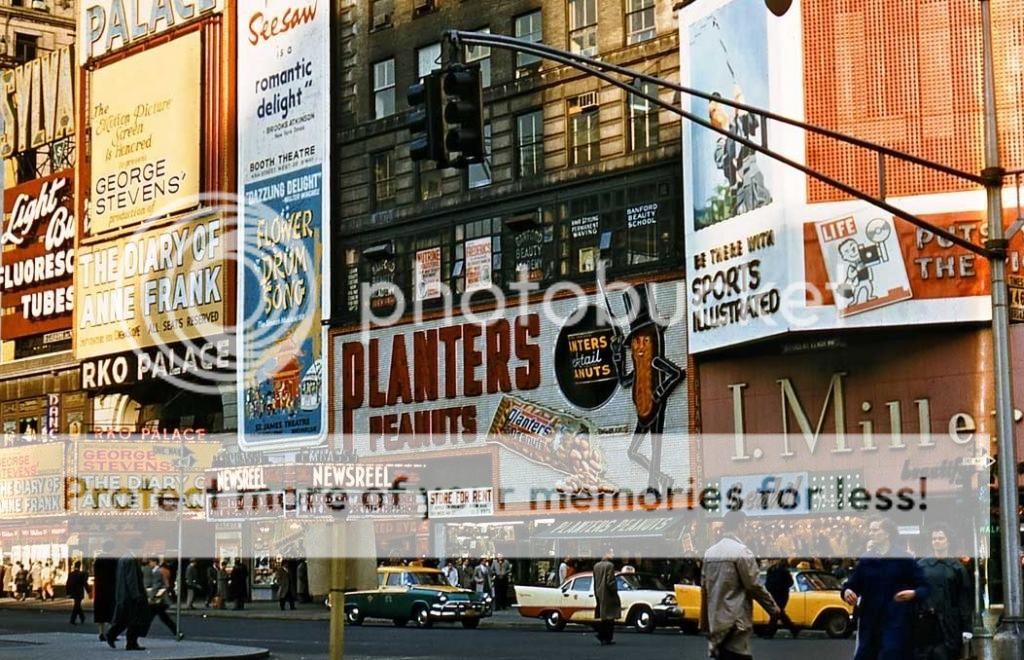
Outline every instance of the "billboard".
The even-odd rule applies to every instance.
[[[64,482],[64,456],[65,442],[50,442],[0,449],[0,514],[5,520],[46,515],[60,514],[64,512],[63,486]]]
[[[710,100],[691,97],[689,111],[728,132],[724,136],[688,120],[683,125],[686,255],[690,277],[689,334],[691,352],[700,353],[794,332],[958,322],[987,322],[991,318],[987,264],[983,258],[862,201],[848,201],[795,169],[779,164],[739,141],[745,139],[874,194],[878,191],[878,166],[873,158],[854,158],[842,144],[823,145],[823,138],[725,105],[719,99],[733,99],[798,120],[806,120],[906,152],[938,147],[915,138],[911,147],[898,134],[911,123],[933,116],[920,99],[943,93],[947,75],[921,80],[921,91],[896,115],[871,114],[894,103],[880,98],[882,70],[871,69],[848,90],[831,74],[867,57],[860,50],[852,60],[834,55],[843,50],[834,44],[862,44],[864,35],[842,26],[856,24],[866,7],[905,6],[890,0],[875,0],[832,12],[818,0],[805,0],[802,10],[772,17],[759,0],[713,0],[689,5],[679,10],[682,83],[713,96]],[[953,178],[917,172],[889,157],[887,167],[889,190],[904,191],[895,206],[981,246],[987,236],[983,218],[985,203],[983,191],[962,192]],[[1017,235],[1011,242],[1007,267],[1010,276],[1024,274],[1024,237]],[[954,131],[948,144],[971,150],[975,143]],[[917,27],[920,43],[931,43],[943,35]],[[800,42],[802,53],[786,45]],[[1007,194],[1006,208],[1016,206]],[[1016,219],[1007,212],[1006,225]]]
[[[238,100],[239,189],[243,208],[239,227],[246,265],[239,273],[239,436],[242,447],[294,447],[321,443],[326,436],[325,363],[326,329],[321,328],[322,310],[329,307],[329,265],[322,249],[330,244],[328,216],[329,142],[329,12],[326,6],[287,0],[271,0],[239,7]]]
[[[195,205],[200,188],[201,37],[198,31],[91,72],[90,107],[91,172],[89,210],[86,232],[93,235],[130,226],[149,219],[156,213],[166,215]]]
[[[93,58],[99,57],[165,32],[223,11],[223,0],[181,0],[174,2],[158,0],[89,0],[80,4],[78,52],[82,65]]]
[[[74,244],[76,227],[73,200],[74,170],[65,170],[56,174],[27,182],[7,189],[4,194],[5,217],[0,242],[3,248],[0,258],[0,288],[5,312],[0,319],[0,339],[5,341],[70,329],[72,324]]]
[[[74,86],[78,68],[74,66],[71,46],[66,46],[3,72],[0,92],[0,157],[8,158],[37,147],[55,142],[73,135],[75,130],[75,109]]]
[[[205,511],[206,473],[221,446],[220,442],[205,442],[189,438],[188,442],[134,440],[126,441],[89,440],[76,442],[76,460],[65,486],[68,510],[82,514],[143,513],[174,512],[178,510],[178,496],[184,496],[183,508],[189,512],[200,513]],[[172,435],[167,431],[154,431],[150,435]],[[198,435],[194,432],[179,435]]]
[[[495,456],[495,483],[465,483],[473,476],[455,469],[446,488],[494,486],[501,489],[503,502],[529,502],[548,494],[644,489],[652,483],[663,491],[670,483],[685,484],[690,475],[686,391],[685,284],[681,280],[650,284],[636,322],[606,345],[589,309],[604,304],[593,294],[501,310],[482,315],[425,320],[333,336],[334,426],[346,450],[366,460],[435,458],[431,479],[444,472],[443,462],[482,454]],[[625,292],[608,291],[611,312],[625,320]],[[605,365],[623,378],[596,382]],[[561,336],[572,336],[572,350],[556,350]]]
[[[81,360],[155,346],[161,346],[222,334],[226,319],[231,288],[226,273],[225,225],[222,216],[215,215],[181,220],[172,225],[127,236],[114,241],[82,247],[76,261],[74,338],[76,357]]]

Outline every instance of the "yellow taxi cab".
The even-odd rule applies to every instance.
[[[841,583],[836,577],[826,572],[813,570],[792,570],[794,582],[785,612],[799,630],[822,630],[831,638],[847,638],[854,632],[854,625],[852,617],[853,607],[842,600],[840,591]],[[701,602],[700,586],[677,584],[674,588],[677,603],[684,613],[683,630],[695,633],[699,626]],[[764,609],[755,602],[753,615],[755,632],[765,635],[770,633],[769,618]],[[763,584],[764,573],[759,577]]]

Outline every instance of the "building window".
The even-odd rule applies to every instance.
[[[482,45],[467,45],[465,53],[465,61],[468,63],[478,63],[480,67],[481,86],[485,88],[491,86],[491,70],[490,47]],[[490,28],[484,28],[478,31],[490,34]]]
[[[417,49],[417,76],[422,79],[433,71],[441,68],[441,44],[438,42]]]
[[[16,33],[15,38],[15,58],[20,64],[37,58],[38,40],[38,36]]]
[[[380,29],[392,26],[392,18],[394,10],[394,0],[372,0],[372,29]]]
[[[373,64],[374,117],[378,119],[389,116],[395,113],[395,62],[393,58]]]
[[[543,110],[535,110],[516,117],[517,160],[518,174],[519,178],[523,178],[535,176],[543,172],[544,164],[544,143]]]
[[[569,42],[571,52],[588,56],[597,55],[597,0],[569,0]]]
[[[515,19],[515,38],[523,40],[532,43],[542,43],[542,13],[540,9],[527,14],[520,16]],[[541,61],[539,56],[525,53],[517,52],[516,57],[516,63],[517,69],[532,65]]]
[[[484,125],[484,162],[469,165],[467,172],[467,187],[471,189],[486,186],[492,184],[492,155],[491,124],[488,123]]]
[[[600,138],[599,133],[599,115],[596,91],[568,100],[570,164],[575,166],[590,164],[598,161],[599,157]]]
[[[654,103],[640,96],[628,94],[628,113],[630,125],[630,145],[633,150],[646,149],[658,145],[659,116],[658,107]],[[639,91],[648,96],[658,98],[658,86],[652,82],[644,82],[640,84]]]
[[[24,0],[11,0],[11,6],[14,7],[24,7]]]
[[[418,168],[417,188],[420,201],[427,201],[431,199],[437,198],[442,195],[443,176],[442,170],[432,164],[420,162]]]
[[[389,150],[376,153],[371,155],[371,165],[373,180],[374,203],[377,208],[394,205],[396,194],[396,186],[394,170],[394,150]]]
[[[655,0],[625,0],[626,10],[627,44],[633,44],[652,39],[656,36],[655,19]]]
[[[501,240],[502,223],[500,218],[488,218],[456,226],[455,247],[455,257],[452,269],[452,277],[456,290],[460,293],[488,288],[492,285],[501,287],[501,265],[502,261]]]

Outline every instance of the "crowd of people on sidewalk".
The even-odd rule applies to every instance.
[[[9,594],[17,600],[25,600],[33,598],[43,601],[55,599],[55,585],[65,583],[62,566],[54,564],[51,559],[30,561],[26,564],[21,561],[17,561],[12,564],[9,560],[0,565],[0,596]]]

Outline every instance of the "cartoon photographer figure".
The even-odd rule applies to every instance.
[[[665,329],[658,321],[653,299],[647,284],[632,286],[624,297],[629,326],[629,333],[624,336],[618,328],[612,341],[612,357],[619,385],[632,390],[632,398],[637,414],[637,421],[627,455],[634,463],[649,471],[649,488],[664,493],[672,486],[672,478],[661,471],[662,445],[666,404],[672,392],[685,375],[685,371],[665,358]],[[649,458],[640,453],[640,447],[647,434],[651,440],[651,449]],[[628,348],[633,370],[627,373],[626,358]],[[634,301],[639,304],[635,312],[631,309]]]

